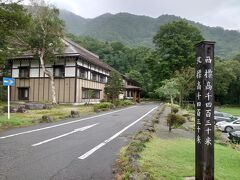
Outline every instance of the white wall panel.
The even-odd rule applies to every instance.
[[[30,77],[38,77],[39,75],[39,69],[35,68],[34,69],[30,69]]]
[[[19,74],[19,69],[13,69],[12,72],[12,77],[14,78],[18,78]]]
[[[65,77],[75,77],[75,67],[66,67],[65,70]]]

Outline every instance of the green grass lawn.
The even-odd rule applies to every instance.
[[[40,118],[44,115],[48,115],[52,117],[53,117],[54,121],[60,120],[69,117],[71,110],[76,110],[80,112],[80,116],[85,115],[92,114],[94,113],[93,108],[93,106],[87,106],[83,105],[81,106],[63,105],[59,105],[54,108],[45,110],[30,110],[26,113],[13,113],[11,114],[11,118],[9,121],[7,118],[7,113],[3,114],[0,114],[0,129],[5,129],[15,127],[19,127],[26,126],[34,124],[32,121],[34,119],[42,119]]]
[[[220,107],[218,111],[228,113],[235,116],[240,116],[240,107]]]
[[[194,141],[186,139],[166,140],[160,139],[155,137],[148,143],[146,143],[146,147],[144,151],[139,155],[141,156],[140,163],[142,172],[148,171],[151,175],[151,179],[162,180],[162,179],[171,180],[182,179],[185,177],[193,177],[195,174],[195,162]],[[235,180],[239,180],[240,174],[240,152],[237,151],[229,147],[225,147],[220,145],[215,145],[215,179],[222,180],[228,179]]]

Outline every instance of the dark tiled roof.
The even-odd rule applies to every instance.
[[[106,69],[111,70],[112,68],[101,60],[100,61],[99,56],[87,50],[76,43],[68,39],[64,39],[65,48],[64,51],[64,55],[67,54],[79,54],[79,56],[91,63]]]
[[[128,89],[132,89],[141,90],[141,88],[137,86],[127,85],[123,88]]]
[[[96,65],[107,70],[112,70],[112,68],[101,60],[98,58],[100,57],[95,54],[82,47],[76,43],[68,39],[64,39],[63,41],[64,45],[64,49],[63,54],[57,54],[55,55],[62,56],[68,56],[66,57],[73,56],[80,57],[85,60],[92,64]],[[29,59],[33,58],[33,54],[31,52],[27,52],[22,55],[22,56],[11,58],[12,59]]]

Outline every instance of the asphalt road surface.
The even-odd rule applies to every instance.
[[[87,180],[91,179],[102,180],[113,179],[112,168],[120,148],[127,143],[127,137],[141,127],[144,120],[149,118],[159,105],[155,104],[148,104],[146,105],[139,105],[104,113],[98,114],[94,116],[48,124],[43,124],[31,127],[14,129],[6,131],[0,133],[0,180]]]

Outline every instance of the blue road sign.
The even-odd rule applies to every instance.
[[[15,84],[15,79],[13,78],[8,78],[4,77],[3,80],[3,86],[14,86]]]

